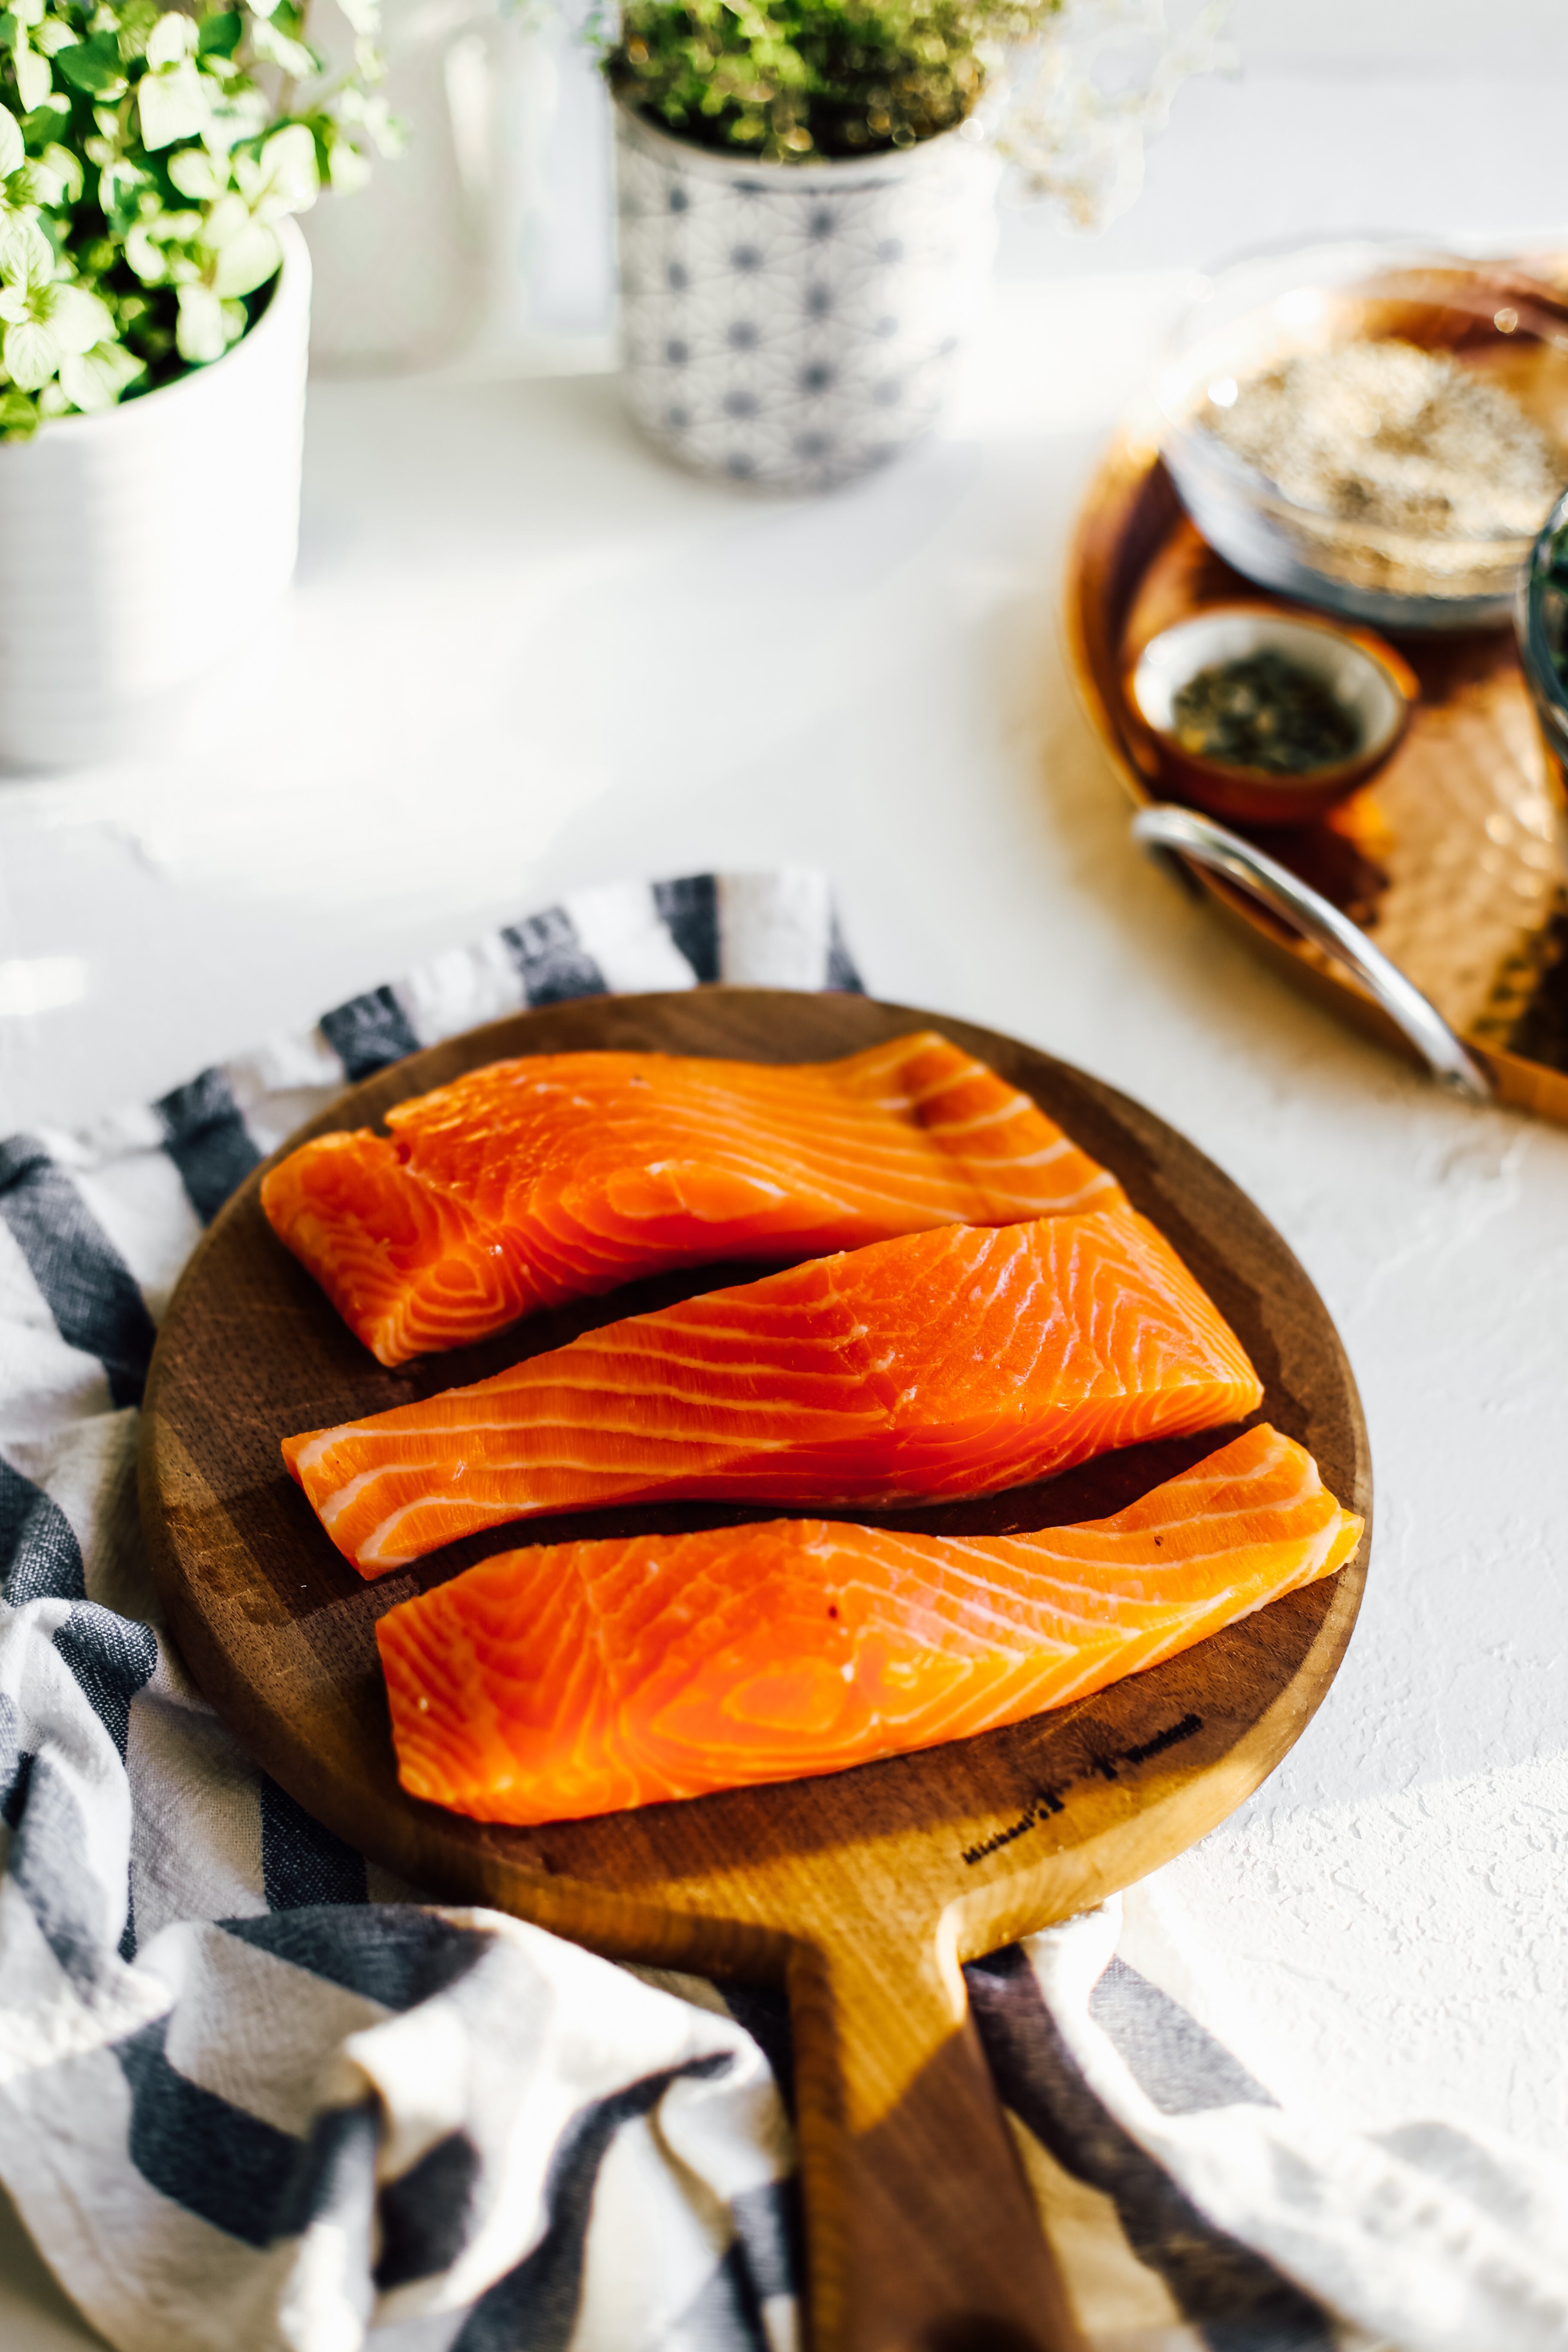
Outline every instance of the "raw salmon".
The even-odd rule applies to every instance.
[[[377,1624],[402,1785],[414,1795],[480,1819],[522,1824],[594,1814],[746,1784],[808,1777],[1010,1724],[1155,1664],[1289,1591],[1337,1570],[1352,1554],[1363,1524],[1328,1494],[1310,1454],[1268,1426],[1253,1430],[1123,1511],[1098,1522],[1011,1538],[959,1541],[815,1520],[779,1521],[684,1536],[538,1546],[500,1555],[385,1614]]]
[[[994,1228],[947,1227],[843,1254],[607,1326],[472,1386],[283,1443],[284,1456],[339,1549],[368,1577],[474,1530],[539,1514],[657,1497],[715,1497],[823,1507],[981,1494],[1040,1477],[1115,1446],[1237,1421],[1261,1402],[1261,1385],[1238,1340],[1157,1230],[1128,1208]]]
[[[948,1223],[995,1224],[1114,1204],[1121,1187],[1025,1095],[939,1034],[923,1032],[828,1065],[781,1066],[618,1052],[584,1052],[500,1062],[388,1111],[389,1139],[368,1129],[324,1135],[296,1150],[264,1180],[262,1205],[276,1232],[320,1283],[354,1331],[384,1365],[478,1339],[530,1310],[607,1289],[657,1269],[747,1255],[784,1263]]]

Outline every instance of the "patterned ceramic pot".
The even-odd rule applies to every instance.
[[[691,467],[782,489],[821,488],[883,464],[930,429],[942,411],[955,356],[984,293],[994,237],[998,162],[977,126],[968,125],[898,154],[789,166],[733,160],[674,139],[618,106],[616,143],[623,354],[627,397],[638,423],[661,446]]]
[[[295,566],[310,286],[310,257],[296,223],[279,225],[285,258],[273,296],[249,332],[222,358],[142,397],[93,415],[71,415],[47,425],[30,442],[0,446],[0,765],[61,766],[155,742],[191,680],[247,640],[281,595]]]

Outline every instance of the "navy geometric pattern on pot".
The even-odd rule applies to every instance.
[[[983,295],[994,237],[994,193],[1000,167],[987,144],[961,129],[900,154],[796,167],[735,162],[674,139],[618,107],[616,152],[623,359],[627,398],[639,425],[664,448],[696,468],[775,488],[822,488],[869,471],[931,430],[946,397],[954,359]]]

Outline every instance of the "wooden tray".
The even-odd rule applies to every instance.
[[[1373,782],[1315,824],[1293,828],[1234,826],[1347,914],[1420,989],[1485,1066],[1500,1100],[1568,1120],[1568,883],[1556,787],[1509,629],[1450,635],[1400,635],[1395,641],[1421,680],[1422,697],[1404,746]],[[1091,481],[1074,531],[1063,593],[1068,655],[1084,708],[1131,801],[1140,805],[1177,797],[1144,772],[1121,682],[1128,659],[1161,628],[1212,604],[1242,600],[1279,602],[1241,577],[1210,549],[1184,513],[1154,444],[1134,432],[1116,440]],[[1350,973],[1225,880],[1197,873],[1195,881],[1269,960],[1372,1032],[1408,1053],[1398,1032]]]
[[[269,1773],[342,1838],[420,1887],[506,1908],[611,1955],[789,1985],[794,2017],[815,2352],[1021,2352],[1077,2343],[966,2012],[960,1963],[1100,1899],[1201,1837],[1255,1788],[1293,1742],[1325,1693],[1355,1621],[1366,1559],[1101,1695],[983,1738],[827,1777],[525,1831],[481,1825],[410,1799],[397,1787],[373,1625],[392,1603],[483,1553],[534,1538],[720,1524],[765,1515],[686,1505],[590,1515],[476,1537],[413,1570],[365,1585],[326,1538],[279,1459],[281,1436],[446,1387],[626,1313],[735,1276],[716,1267],[532,1318],[482,1347],[388,1371],[376,1365],[265,1224],[257,1173],[226,1208],[194,1256],[164,1319],[146,1393],[141,1467],[143,1524],[170,1625],[202,1688]],[[1267,1384],[1263,1414],[1310,1447],[1342,1502],[1370,1510],[1368,1444],[1353,1382],[1325,1307],[1279,1238],[1230,1181],[1160,1120],[1098,1082],[1003,1036],[857,997],[719,989],[660,997],[601,999],[521,1014],[411,1057],[354,1089],[303,1133],[374,1122],[395,1102],[505,1054],[616,1047],[787,1061],[832,1057],[931,1024],[983,1056],[1051,1110],[1166,1233],[1237,1328]],[[1215,1447],[1213,1435],[1129,1450],[1046,1484],[974,1504],[881,1515],[889,1523],[960,1531],[1016,1529],[1106,1514]]]

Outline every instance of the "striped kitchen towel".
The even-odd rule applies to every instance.
[[[0,2174],[43,2255],[94,2326],[129,2352],[786,2352],[799,2340],[786,2019],[779,1996],[618,1969],[499,1914],[426,1905],[327,1833],[250,1763],[197,1695],[162,1629],[142,1559],[133,1481],[138,1403],[160,1314],[198,1233],[255,1162],[342,1087],[411,1050],[526,1003],[721,979],[808,988],[858,986],[819,877],[700,877],[584,893],[328,1013],[309,1037],[282,1039],[84,1133],[16,1137],[0,1150]],[[1159,1983],[1159,1965],[1119,1954],[1116,1906],[969,1969],[974,2014],[1093,2352],[1280,2352],[1384,2341],[1447,2352],[1568,2352],[1562,2186],[1506,2151],[1432,2129],[1362,2140],[1285,2110]]]

